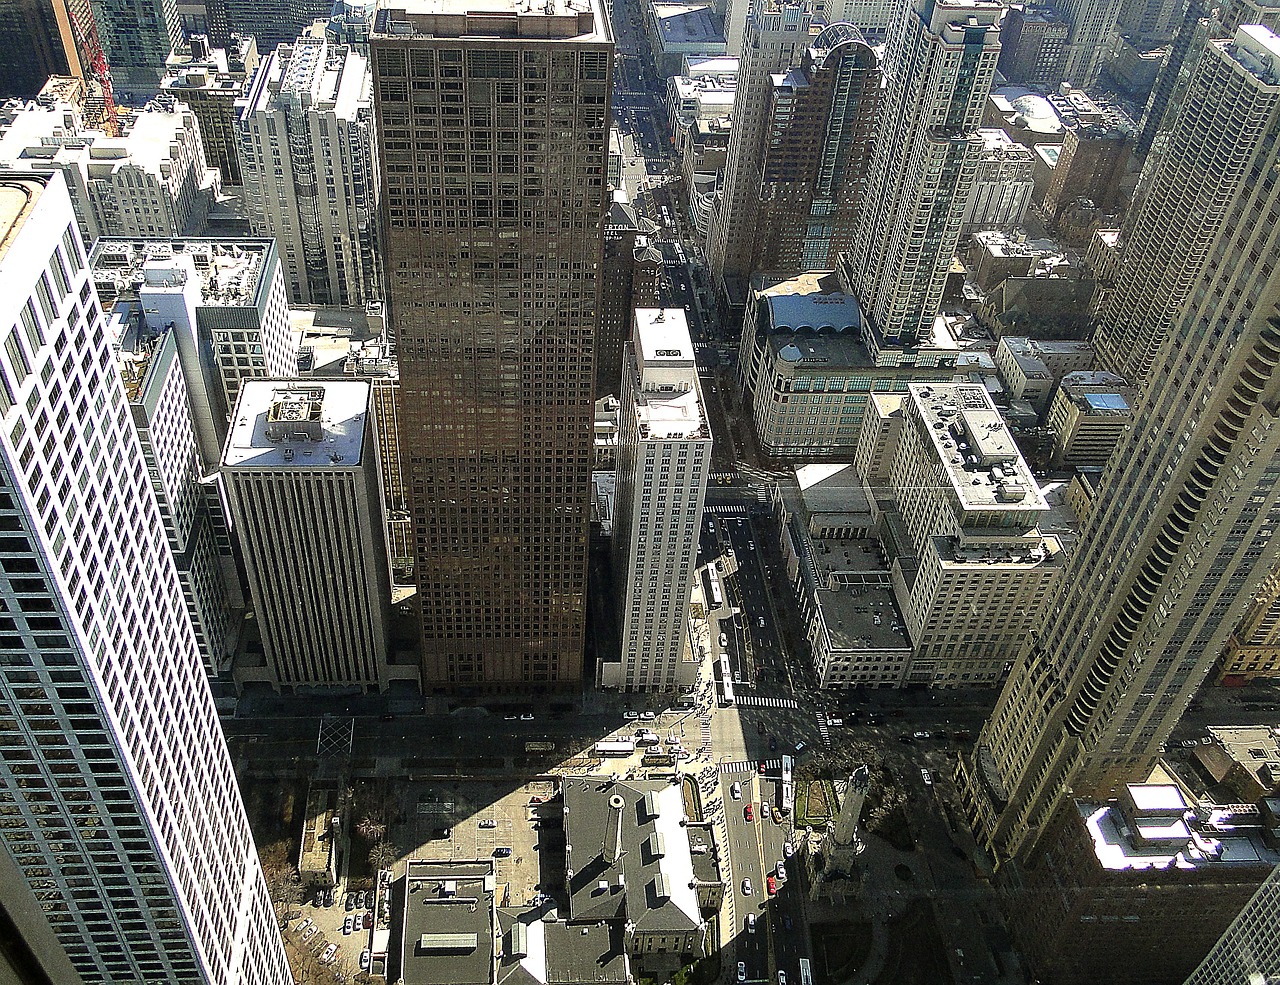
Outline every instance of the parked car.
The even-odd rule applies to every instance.
[[[338,947],[336,943],[330,943],[323,952],[320,958],[321,963],[327,964],[332,962],[335,959]]]
[[[361,922],[363,929],[371,929],[373,925],[373,914],[372,910],[367,910],[364,914]]]
[[[776,875],[779,881],[786,881],[788,877],[787,874],[784,862],[780,860],[776,865]]]
[[[509,847],[502,846],[493,848],[493,856],[499,858],[504,858],[512,856],[512,849]]]
[[[933,786],[933,778],[929,770],[925,768],[921,768],[921,776],[923,781],[926,786]]]
[[[624,714],[624,719],[629,721],[633,721],[638,720],[640,716],[638,712],[632,711],[625,711]]]
[[[802,741],[795,744],[795,753],[798,755],[804,752],[808,747],[808,743]]]
[[[787,981],[786,975],[784,970],[779,969],[777,973],[778,985],[786,985]]]
[[[639,719],[642,721],[656,721],[657,715],[651,711],[640,712]]]
[[[829,718],[827,722],[829,727],[840,727],[844,725],[844,720],[841,718]]]
[[[355,899],[355,893],[346,893],[344,904],[346,911],[350,911],[353,910],[356,904]]]
[[[370,949],[364,949],[361,953],[359,960],[359,967],[363,970],[368,970],[371,962],[371,953]]]
[[[301,934],[306,932],[306,930],[312,926],[314,922],[311,918],[306,918],[296,926],[296,932]]]
[[[932,737],[932,733],[926,730],[919,730],[913,733],[913,738],[917,740],[927,740]]]
[[[335,890],[331,888],[326,891],[325,904],[326,907],[330,907],[334,905],[335,901]]]
[[[535,720],[535,716],[531,713],[525,713],[520,716],[520,720],[526,722]]]
[[[353,931],[355,918],[354,914],[350,914],[345,917],[342,931],[344,936],[349,936]]]
[[[306,944],[318,931],[318,927],[312,926],[307,929],[302,935],[302,941]]]
[[[768,896],[774,896],[777,892],[777,879],[772,875],[766,876],[766,885]]]
[[[753,892],[753,887],[749,878],[744,878],[742,882],[742,894],[745,896],[750,896]]]
[[[721,632],[718,639],[719,645],[722,649],[727,647],[728,643],[727,633]]]
[[[478,823],[478,827],[482,829],[489,829],[497,827],[497,822],[495,819],[487,818],[482,820]]]

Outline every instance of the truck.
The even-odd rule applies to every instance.
[[[555,743],[547,741],[530,741],[525,743],[525,753],[552,752],[555,750]]]
[[[602,757],[618,757],[630,755],[635,751],[636,743],[632,740],[607,740],[598,742],[594,746],[595,755]]]

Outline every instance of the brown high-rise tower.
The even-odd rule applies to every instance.
[[[609,24],[599,0],[411,0],[379,7],[371,39],[385,227],[384,256],[390,311],[400,362],[402,465],[415,531],[415,566],[421,606],[424,688],[561,690],[581,679],[593,420],[593,344],[599,300],[612,46]]]

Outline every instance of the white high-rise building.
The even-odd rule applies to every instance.
[[[290,300],[299,305],[359,306],[381,296],[376,239],[379,221],[377,163],[373,131],[372,88],[368,58],[350,47],[334,44],[323,37],[304,37],[280,46],[265,59],[245,99],[238,102],[242,173],[250,221],[255,234],[275,237],[282,255]]]
[[[92,985],[142,981],[207,985],[284,985],[292,980],[282,943],[142,452],[62,178],[10,172],[0,178],[0,325],[0,400],[0,597],[4,611],[0,650],[0,807],[7,853],[83,981]]]
[[[264,680],[276,687],[351,686],[386,688],[390,618],[390,574],[382,512],[382,494],[369,382],[361,380],[252,381],[244,383],[224,452],[222,472],[234,525],[238,533],[266,661],[263,675],[247,679],[249,667],[237,667],[237,680]]]
[[[101,235],[170,237],[202,232],[210,205],[222,182],[217,169],[209,168],[197,119],[189,107],[166,94],[147,104],[143,111],[134,114],[117,138],[86,127],[80,109],[70,103],[43,104],[12,100],[0,110],[0,166],[39,173],[63,172],[82,235],[88,244]]]
[[[908,346],[929,337],[986,145],[978,131],[999,55],[999,21],[1004,6],[993,0],[914,0],[892,28],[882,65],[886,79],[879,128],[862,197],[863,207],[853,249],[845,256],[845,275],[883,343]]]
[[[698,667],[696,650],[687,649],[689,600],[713,441],[701,394],[693,348],[683,310],[676,309],[636,308],[633,341],[627,345],[624,358],[619,435],[615,570],[622,589],[620,660],[600,663],[600,686],[640,690],[670,690],[694,682]]]

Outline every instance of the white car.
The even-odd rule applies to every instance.
[[[741,799],[742,795],[742,788],[740,782],[734,782],[731,787],[730,790],[732,798],[736,800]]]
[[[932,776],[929,770],[925,768],[921,768],[921,776],[923,781],[926,786],[932,786],[933,782]]]
[[[302,941],[305,943],[318,932],[318,927],[312,926],[302,933]]]
[[[753,892],[753,888],[750,879],[744,879],[742,883],[742,894],[745,896],[750,896]]]
[[[326,964],[332,963],[335,960],[338,947],[336,943],[330,943],[323,952],[320,958],[321,963]]]
[[[756,914],[752,913],[747,913],[745,920],[745,926],[748,933],[756,933]]]
[[[478,823],[478,827],[482,829],[489,829],[497,827],[497,821],[493,819],[483,819]]]
[[[760,806],[760,812],[763,819],[768,820],[772,818],[772,812],[769,803],[766,801],[762,800]]]
[[[742,983],[746,981],[746,969],[745,962],[739,961],[737,964],[737,982]]]
[[[644,721],[656,721],[657,715],[651,711],[647,711],[640,713],[639,720]]]
[[[726,648],[728,644],[728,638],[726,633],[721,632],[719,635],[719,646],[722,648]]]
[[[366,949],[361,952],[359,960],[359,967],[363,970],[368,970],[371,962],[371,953],[370,949]]]
[[[344,922],[343,931],[344,936],[348,936],[352,933],[353,929],[354,918],[353,915],[347,915]]]
[[[787,873],[783,861],[778,861],[776,867],[776,876],[779,881],[787,881]]]
[[[791,858],[794,853],[794,846],[790,841],[784,842],[783,848],[784,858]]]
[[[765,621],[764,617],[758,617],[758,627],[762,629],[765,628]]]
[[[306,918],[295,928],[297,932],[301,934],[306,932],[306,930],[312,926],[313,922],[312,918]]]
[[[632,711],[624,711],[624,719],[629,721],[633,721],[638,720],[640,716],[638,712]]]

